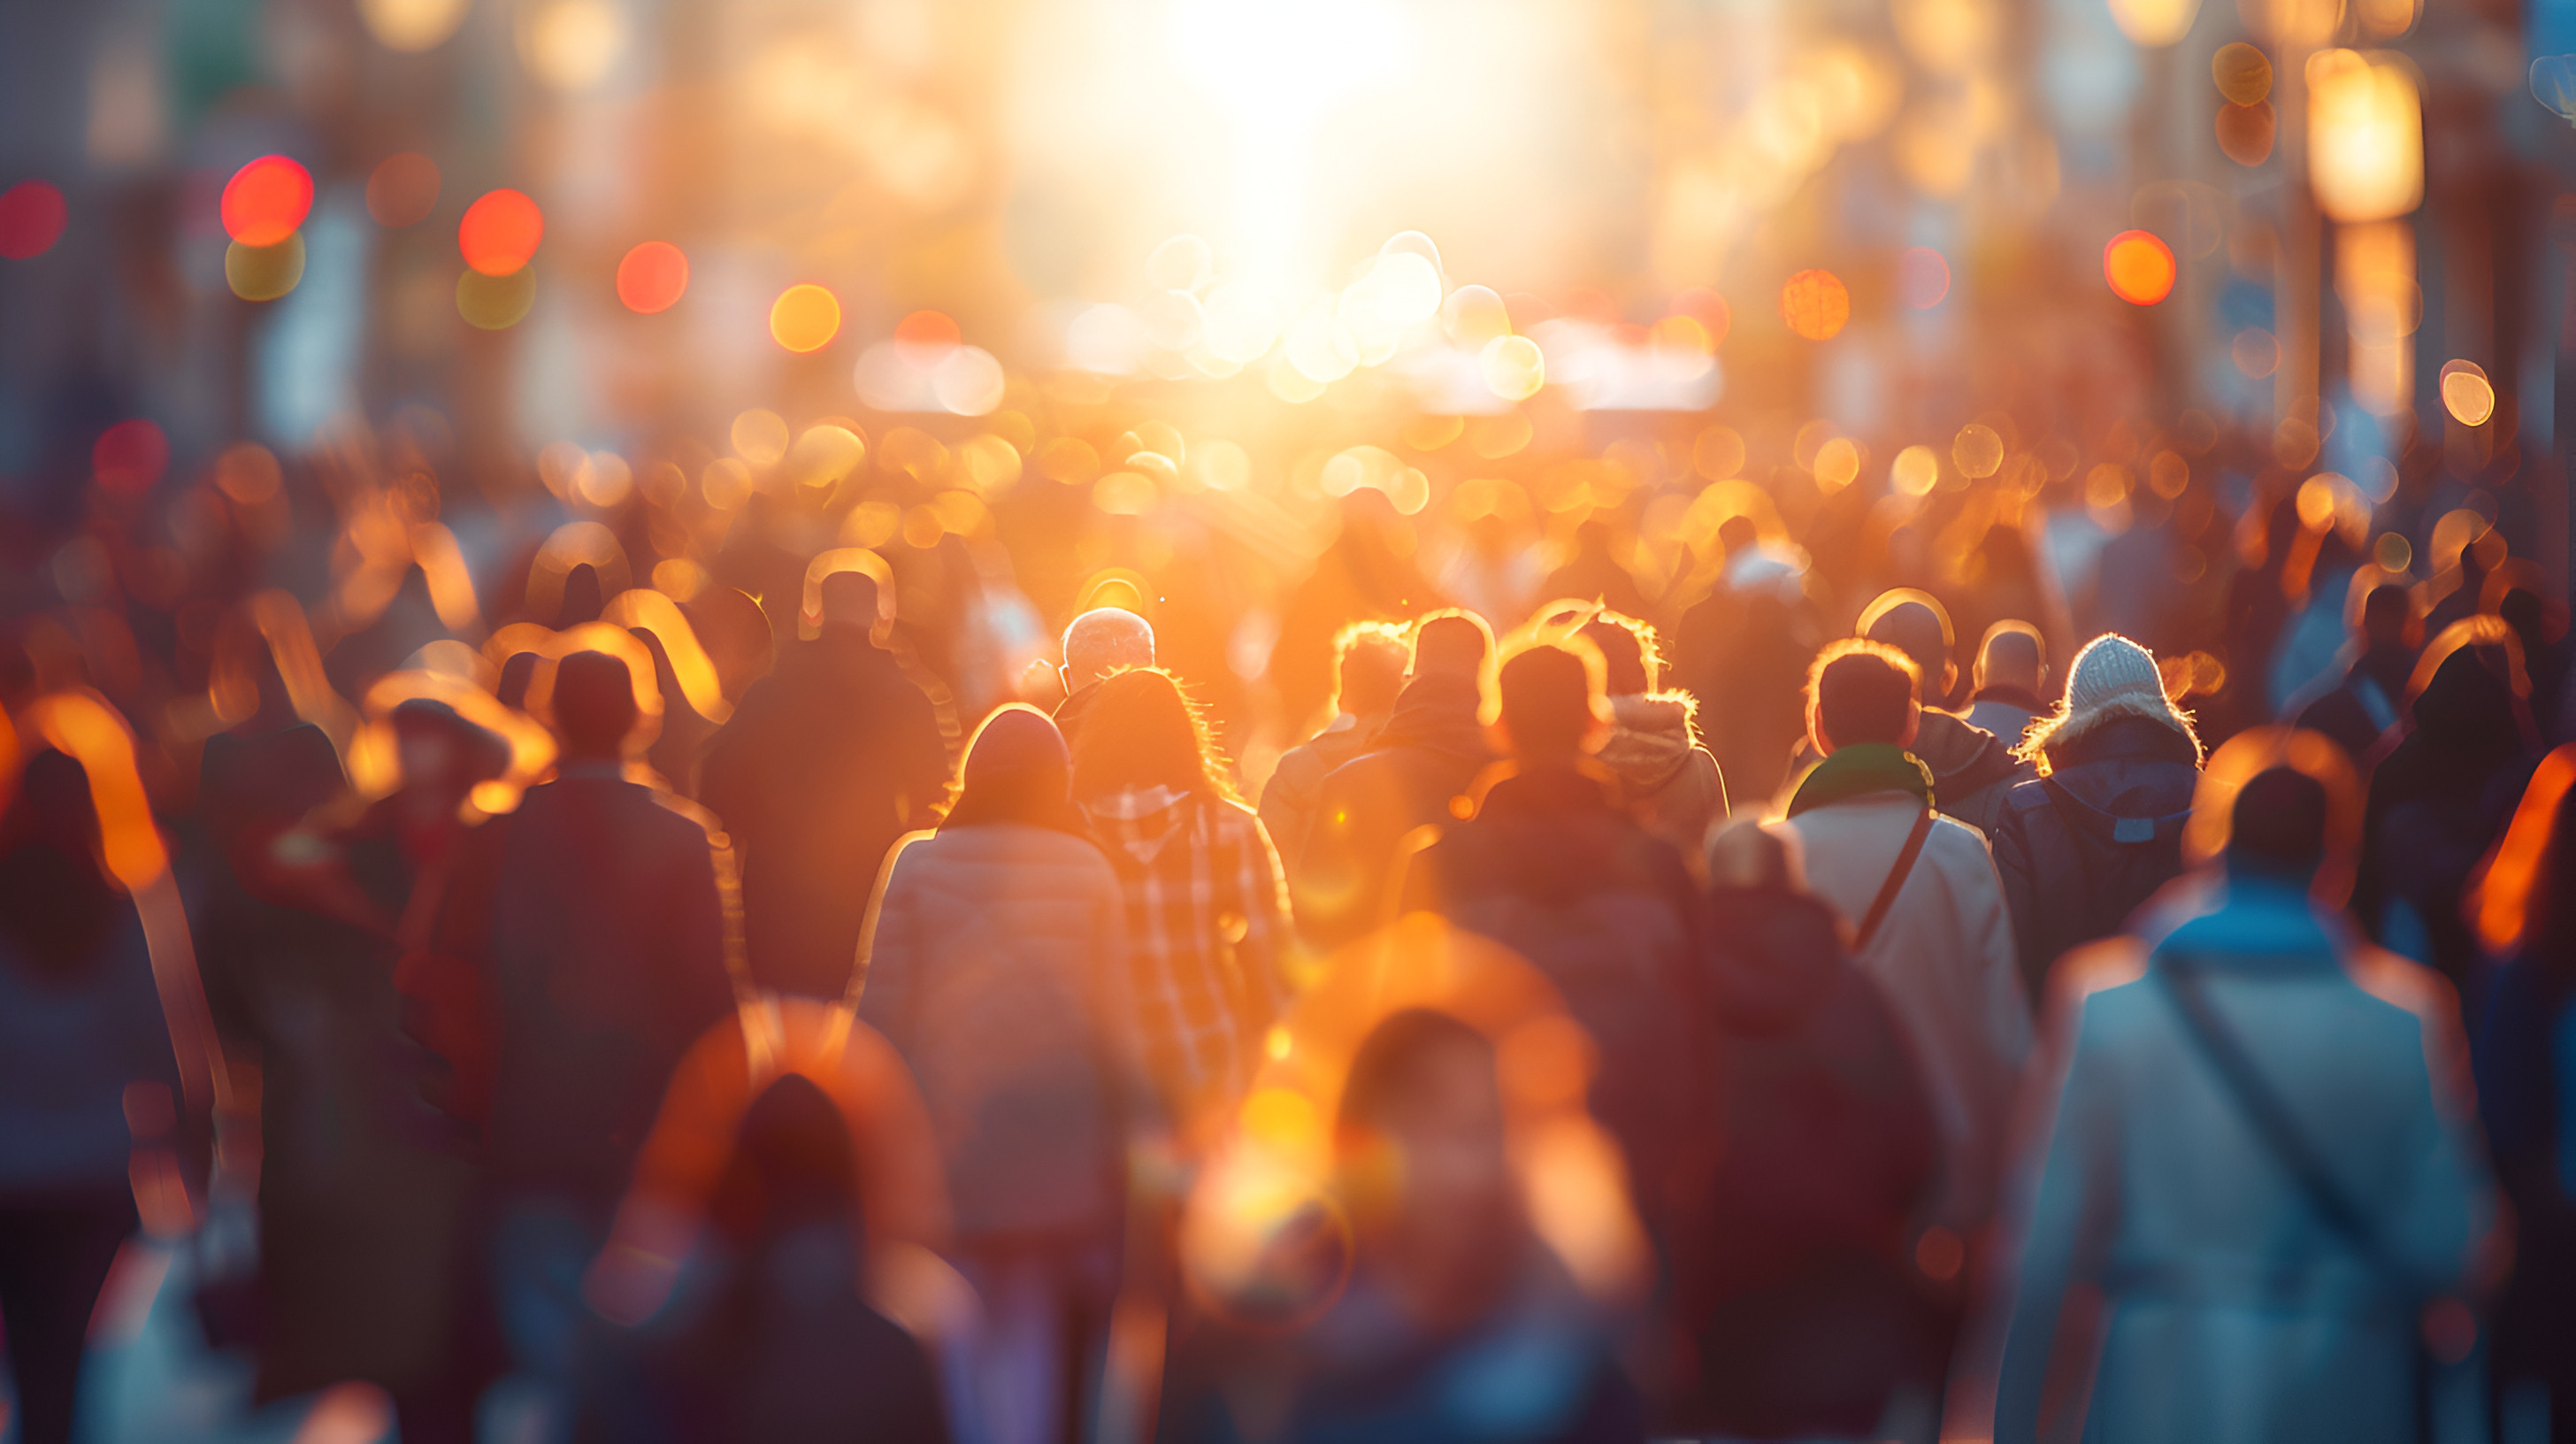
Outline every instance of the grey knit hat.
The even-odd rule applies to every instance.
[[[2103,723],[2120,717],[2138,717],[2164,724],[2200,747],[2191,721],[2173,706],[2151,651],[2118,634],[2104,634],[2078,651],[2068,670],[2064,697],[2056,712],[2033,726],[2019,750],[2024,757],[2039,758],[2045,746],[2064,744]]]

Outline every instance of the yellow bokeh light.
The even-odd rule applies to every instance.
[[[493,276],[469,267],[461,275],[456,286],[456,304],[460,315],[472,326],[486,330],[503,330],[515,325],[531,310],[535,297],[534,266],[522,265],[507,275]]]
[[[1517,401],[1536,395],[1545,383],[1544,358],[1537,344],[1528,338],[1519,336],[1500,336],[1488,342],[1480,354],[1478,362],[1480,373],[1490,391],[1503,399]]]
[[[545,0],[522,12],[517,41],[522,61],[538,79],[558,91],[573,93],[589,90],[605,79],[622,54],[626,40],[625,23],[619,9],[608,0]]]
[[[772,336],[784,349],[801,354],[813,352],[832,342],[840,327],[841,309],[836,296],[827,288],[809,282],[788,287],[776,300],[770,312],[769,323]]]
[[[2110,0],[2109,9],[2115,22],[2131,42],[2143,48],[2158,48],[2174,44],[2188,34],[2199,8],[2199,0]]]
[[[1731,428],[1719,426],[1704,429],[1693,442],[1692,469],[1703,479],[1714,482],[1733,478],[1745,464],[1746,450],[1742,436]]]
[[[1466,285],[1449,294],[1442,308],[1443,327],[1451,339],[1461,345],[1481,348],[1497,338],[1511,334],[1512,328],[1504,301],[1496,291],[1481,285]]]
[[[1918,497],[1931,493],[1939,479],[1939,464],[1937,456],[1929,446],[1917,444],[1901,449],[1891,465],[1890,478],[1892,487],[1900,493]]]
[[[227,246],[224,263],[227,285],[235,295],[247,301],[263,302],[277,299],[291,292],[299,282],[305,269],[306,252],[301,233],[296,231],[275,245],[251,247],[236,241]]]
[[[1826,442],[1817,450],[1814,466],[1814,475],[1819,488],[1829,492],[1839,490],[1857,479],[1862,459],[1857,444],[1849,438],[1837,437]]]
[[[2484,425],[2494,414],[2496,397],[2491,383],[2481,367],[2470,361],[2455,360],[2445,364],[2440,375],[2440,390],[2445,409],[2453,419],[2466,426],[2475,427]]]
[[[2004,459],[2005,449],[2001,435],[1993,428],[1982,423],[1971,423],[1960,431],[1954,439],[1952,457],[1962,474],[1970,478],[1981,479],[1992,476],[2000,469]]]
[[[2422,110],[2413,64],[2400,55],[2332,49],[2311,56],[2305,69],[2309,92],[2309,165],[2311,182],[2319,207],[2332,219],[2347,223],[2400,218],[2416,209],[2423,199],[2424,153]]]
[[[417,52],[434,48],[452,36],[470,7],[470,0],[359,0],[358,9],[362,22],[377,41],[391,50]]]
[[[866,458],[866,445],[855,432],[843,426],[826,424],[809,428],[784,455],[784,470],[791,481],[800,486],[820,488],[837,486]]]
[[[2268,99],[2273,81],[2273,71],[2268,57],[2255,46],[2240,41],[2221,46],[2212,59],[2213,82],[2228,101],[2241,106],[2251,106]]]
[[[737,456],[750,465],[763,467],[775,464],[785,456],[790,442],[790,433],[786,421],[776,413],[763,409],[752,409],[739,414],[730,426],[729,439]]]

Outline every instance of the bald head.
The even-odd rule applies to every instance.
[[[2040,695],[2045,667],[2044,648],[2038,634],[2025,623],[2006,621],[1996,623],[1984,637],[1974,669],[1974,683],[1979,690],[1999,686],[2017,688],[2034,696]]]
[[[1095,608],[1076,617],[1066,629],[1062,642],[1063,663],[1059,674],[1068,695],[1119,670],[1155,665],[1154,638],[1151,626],[1141,615],[1115,607]]]
[[[1949,619],[1934,601],[1918,593],[1901,595],[1892,593],[1883,596],[1864,613],[1863,637],[1900,650],[1915,662],[1922,678],[1925,705],[1944,705],[1956,679],[1956,666],[1950,655],[1952,635]]]

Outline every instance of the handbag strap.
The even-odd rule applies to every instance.
[[[1927,840],[1934,821],[1934,812],[1927,806],[1917,819],[1855,935],[1851,951],[1856,954],[1867,947],[1887,915],[1909,876]]]
[[[2377,1268],[2397,1280],[2410,1295],[2427,1293],[2412,1269],[2391,1254],[2367,1210],[2349,1194],[2302,1131],[2282,1098],[2274,1091],[2234,1030],[2220,1016],[2202,988],[2199,968],[2168,956],[2159,958],[2152,970],[2198,1048],[2222,1081],[2232,1100],[2329,1226]]]

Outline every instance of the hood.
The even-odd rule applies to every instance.
[[[1371,747],[1416,747],[1462,757],[1481,759],[1492,755],[1479,714],[1481,696],[1473,680],[1435,675],[1418,678],[1403,689]]]
[[[1687,696],[1635,694],[1611,697],[1615,728],[1596,756],[1632,793],[1653,793],[1672,780],[1687,764],[1695,744],[1690,705]]]
[[[2177,838],[2188,817],[2199,776],[2191,744],[2163,724],[2132,717],[2097,727],[2067,746],[2051,750],[2055,768],[2042,782],[2068,822],[2102,841],[2128,845]]]
[[[2460,761],[2485,763],[2514,756],[2522,750],[2521,720],[2512,687],[2483,664],[2472,648],[2462,647],[2442,662],[2409,709],[2418,732]]]
[[[1938,797],[1961,800],[2011,775],[2020,764],[2003,740],[1951,713],[1925,708],[1920,712],[1920,723],[1914,744],[1909,749],[1931,772]]]
[[[1753,1036],[1774,1036],[1796,1029],[1834,990],[1845,962],[1840,920],[1829,905],[1814,896],[1775,886],[1714,888],[1708,896],[1711,978],[1722,1023],[1729,1032]]]

